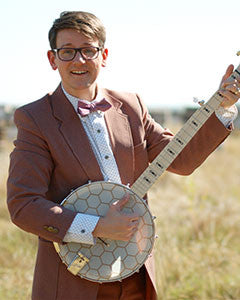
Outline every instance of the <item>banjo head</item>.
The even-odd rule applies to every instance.
[[[80,243],[54,244],[57,251],[64,264],[69,267],[78,253],[80,253],[89,260],[76,274],[81,277],[88,280],[99,283],[119,281],[131,275],[140,269],[148,257],[152,250],[155,237],[155,230],[153,218],[145,201],[140,198],[126,186],[110,182],[99,181],[87,184],[76,189],[63,200],[62,205],[71,210],[82,213],[101,216],[105,216],[111,204],[120,199],[128,192],[130,196],[129,200],[122,210],[125,213],[131,213],[136,212],[140,217],[138,229],[130,241],[125,241],[105,239],[101,239],[97,238],[95,245],[91,245]]]

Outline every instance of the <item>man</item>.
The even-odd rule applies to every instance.
[[[49,39],[51,48],[48,52],[48,59],[53,70],[58,70],[62,81],[53,94],[48,94],[41,99],[17,109],[15,115],[15,121],[18,131],[15,148],[11,155],[8,184],[8,206],[13,222],[21,228],[40,237],[34,277],[32,299],[37,300],[120,299],[156,299],[156,294],[152,258],[148,259],[140,271],[122,281],[100,284],[83,279],[70,273],[62,262],[55,250],[52,242],[72,242],[94,244],[96,237],[118,240],[129,240],[138,229],[138,214],[123,214],[120,209],[128,202],[128,196],[111,206],[105,217],[76,213],[58,204],[73,190],[89,181],[109,180],[119,183],[132,185],[148,165],[172,138],[172,133],[154,122],[149,115],[145,106],[138,95],[127,93],[120,93],[100,88],[97,84],[98,75],[102,67],[106,66],[108,51],[104,46],[105,40],[105,30],[101,22],[93,14],[82,12],[64,12],[54,23],[49,32]],[[184,175],[189,174],[204,161],[209,154],[229,135],[232,127],[231,122],[236,114],[234,103],[239,99],[239,78],[227,80],[234,68],[230,66],[223,78],[220,91],[224,98],[222,105],[209,119],[169,167],[169,171]]]

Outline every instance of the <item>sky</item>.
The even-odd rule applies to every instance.
[[[0,21],[1,29],[0,66],[1,70],[0,77],[1,86],[0,103],[19,106],[39,99],[47,93],[55,90],[60,81],[58,73],[50,68],[46,53],[49,48],[48,39],[48,32],[54,20],[59,17],[60,12],[68,10],[81,10],[93,13],[101,19],[107,29],[107,41],[106,46],[109,50],[107,67],[103,69],[98,84],[107,88],[138,93],[142,96],[147,106],[153,108],[178,108],[194,105],[192,101],[193,97],[208,100],[217,89],[224,73],[229,63],[237,67],[240,60],[235,54],[240,48],[239,19],[240,0],[118,0],[90,0],[86,1],[68,0],[43,0],[39,1],[27,0],[1,1],[0,7],[1,15]]]

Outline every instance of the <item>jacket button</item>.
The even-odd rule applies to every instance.
[[[56,233],[60,232],[59,231],[58,229],[53,227],[53,226],[44,225],[44,227],[43,228],[49,232]]]
[[[54,228],[51,226],[49,226],[47,230],[50,232],[53,232]]]

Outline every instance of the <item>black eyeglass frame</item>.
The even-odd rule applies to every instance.
[[[78,51],[80,53],[81,57],[85,60],[93,60],[97,58],[99,54],[99,53],[102,49],[101,47],[89,46],[87,47],[73,48],[67,47],[52,49],[53,52],[57,53],[58,58],[62,61],[72,61],[76,56]],[[59,55],[59,51],[64,49],[65,50],[74,50],[75,52],[74,56],[70,59],[62,59]],[[88,48],[92,49],[92,48],[97,50],[96,55],[92,58],[86,58],[84,54],[82,52],[83,49],[90,49]]]

